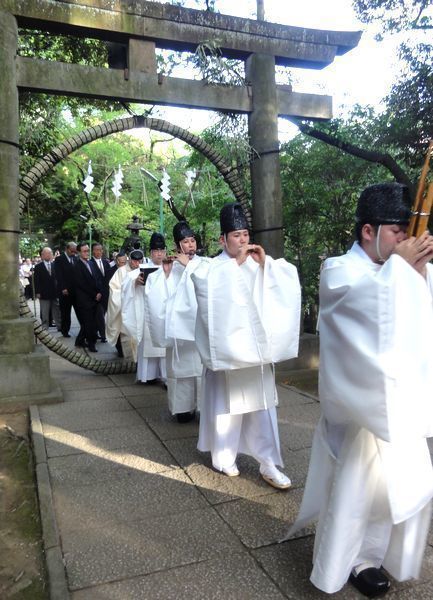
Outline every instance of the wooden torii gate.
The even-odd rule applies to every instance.
[[[275,65],[320,69],[332,63],[335,57],[355,48],[360,38],[360,32],[337,32],[294,27],[189,9],[142,0],[0,0],[0,248],[2,259],[0,280],[0,403],[13,402],[31,403],[59,398],[50,382],[48,357],[34,348],[31,320],[20,319],[18,302],[19,170],[18,96],[20,91],[45,93],[236,112],[248,114],[250,143],[258,155],[251,165],[253,227],[256,239],[274,257],[282,256],[283,250],[282,207],[277,120],[279,116],[328,120],[332,115],[332,98],[328,96],[296,93],[290,87],[275,84]],[[124,69],[101,68],[21,57],[17,56],[18,27],[36,29],[52,33],[94,38],[124,44],[127,49]],[[192,51],[200,44],[217,40],[223,56],[245,61],[246,80],[243,86],[208,85],[204,82],[163,76],[156,71],[155,48]]]

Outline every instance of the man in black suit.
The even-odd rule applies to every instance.
[[[57,290],[52,250],[48,247],[44,247],[40,252],[41,260],[34,268],[34,283],[36,298],[39,298],[40,308],[40,315],[42,324],[45,329],[48,329],[50,325],[50,312],[59,331],[61,327],[60,313],[57,295]]]
[[[75,301],[73,279],[73,272],[77,251],[77,246],[74,242],[70,242],[66,245],[64,253],[55,258],[54,262],[57,285],[57,292],[59,301],[61,320],[61,330],[63,337],[70,337],[69,332],[71,324],[71,311]]]
[[[101,280],[94,265],[89,259],[89,248],[88,244],[83,242],[77,245],[78,258],[74,267],[74,282],[78,315],[81,327],[75,346],[86,346],[86,341],[90,352],[97,352],[95,345],[97,337],[97,330],[96,319],[102,297],[102,291]]]
[[[103,343],[106,343],[105,319],[105,315],[107,311],[109,294],[109,283],[111,267],[109,261],[105,258],[103,258],[103,246],[99,243],[96,242],[92,244],[92,257],[90,261],[95,268],[94,269],[98,276],[101,288],[102,296],[101,302],[99,303],[96,317],[97,321],[97,331]]]

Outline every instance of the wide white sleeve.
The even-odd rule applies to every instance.
[[[214,371],[238,369],[272,363],[270,348],[265,331],[257,308],[252,297],[249,278],[245,276],[234,259],[221,261],[216,259],[209,265],[200,266],[191,276],[195,289],[198,306],[196,333],[196,343],[203,362],[207,367]]]
[[[270,346],[272,362],[276,363],[293,358],[298,355],[301,314],[301,290],[297,270],[295,266],[282,259],[275,260],[267,255],[263,270],[258,268],[254,284],[254,301],[258,309]]]
[[[121,313],[121,293],[122,273],[121,269],[117,269],[109,283],[109,298],[107,310],[106,327],[106,337],[111,344],[115,345],[122,328]]]
[[[167,279],[162,268],[148,276],[145,288],[145,306],[146,316],[153,345],[162,348],[172,346],[172,340],[168,339],[166,333],[166,322],[167,304],[174,291],[170,284],[170,277]]]
[[[201,264],[210,262],[210,259],[204,258],[200,260],[190,261],[181,274],[177,281],[176,289],[169,302],[167,308],[167,326],[166,331],[168,337],[174,340],[180,340],[195,341],[195,336],[197,308],[197,303],[194,285],[191,279],[192,274]]]
[[[123,329],[126,334],[136,340],[138,346],[143,338],[144,326],[144,286],[140,285],[136,285],[136,279],[140,273],[140,269],[135,269],[129,273],[122,283],[121,290],[121,309]]]
[[[404,435],[418,437],[432,432],[433,418],[433,355],[429,347],[433,332],[432,298],[424,279],[399,256],[393,254],[379,271],[360,270],[350,261],[331,260],[322,272],[320,288],[321,319],[320,324],[320,367],[319,390],[322,408],[327,419],[334,423],[354,423],[367,429],[385,441],[392,441]]]

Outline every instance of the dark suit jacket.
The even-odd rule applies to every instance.
[[[97,274],[99,279],[102,293],[102,303],[106,312],[108,306],[109,290],[109,281],[111,277],[111,269],[110,264],[108,260],[104,258],[101,259],[104,267],[104,276],[102,273],[95,259],[91,257],[90,262],[94,268],[94,270]]]
[[[89,309],[94,308],[97,303],[96,296],[97,294],[102,292],[101,278],[96,271],[97,267],[90,260],[89,263],[92,273],[90,273],[88,269],[81,259],[77,259],[76,263],[74,266],[74,284],[77,306],[82,309]]]
[[[43,261],[35,266],[33,275],[34,279],[35,293],[40,295],[40,298],[44,300],[52,300],[57,298],[57,288],[56,283],[54,263],[51,263],[51,276],[49,273]]]
[[[59,296],[63,295],[62,294],[62,290],[67,289],[70,295],[73,291],[74,283],[74,267],[76,260],[74,256],[73,260],[73,264],[71,264],[64,253],[63,253],[54,260],[56,278],[57,282],[57,291]]]

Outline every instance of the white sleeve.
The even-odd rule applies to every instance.
[[[276,363],[296,357],[298,353],[301,315],[301,290],[296,267],[283,259],[274,260],[270,256],[266,256],[264,269],[258,269],[254,285],[254,300],[259,311],[271,350],[272,362]]]
[[[125,333],[137,341],[137,346],[141,341],[143,336],[144,326],[144,287],[140,285],[136,285],[136,280],[141,271],[138,268],[129,273],[122,283],[121,290],[121,304],[122,324]]]
[[[166,337],[166,319],[167,305],[170,295],[169,283],[162,268],[148,276],[145,288],[145,306],[146,316],[153,345],[162,348],[172,346],[172,341]]]
[[[325,416],[333,423],[354,423],[367,429],[383,440],[390,441],[403,435],[419,437],[433,431],[433,355],[429,346],[433,333],[432,298],[425,281],[407,262],[397,255],[392,255],[379,271],[360,271],[349,261],[331,261],[322,271],[320,288],[321,308],[320,334],[321,352],[320,379],[320,396]]]

